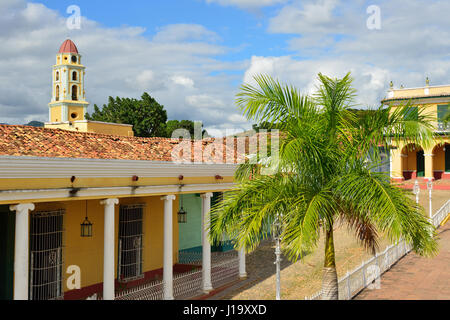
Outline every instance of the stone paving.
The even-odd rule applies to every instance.
[[[447,224],[438,229],[440,249],[439,254],[433,258],[426,258],[418,256],[412,252],[402,259],[381,277],[381,288],[372,290],[366,289],[357,296],[355,300],[450,300],[450,223]]]

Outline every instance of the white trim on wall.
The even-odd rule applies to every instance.
[[[132,196],[147,196],[156,195],[175,194],[179,193],[180,189],[179,185],[163,185],[161,186],[149,186],[127,187],[83,188],[44,189],[32,190],[14,190],[0,191],[0,201],[11,201],[12,204],[16,201],[35,201],[49,199],[60,199],[75,200],[78,198],[92,197],[93,198],[123,197]],[[235,185],[234,183],[221,183],[219,184],[194,184],[182,186],[182,192],[195,193],[211,192],[212,191],[221,192],[233,189]]]

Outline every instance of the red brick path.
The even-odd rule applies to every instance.
[[[427,258],[421,257],[412,252],[402,259],[381,277],[381,288],[372,290],[366,289],[357,296],[354,300],[446,300],[450,299],[450,221],[446,225],[438,229],[440,250],[438,255],[433,258]]]

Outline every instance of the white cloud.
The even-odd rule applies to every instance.
[[[450,83],[449,75],[450,71],[450,21],[444,13],[450,11],[450,2],[442,0],[435,1],[413,0],[406,2],[400,0],[382,1],[379,4],[381,11],[381,30],[368,30],[366,21],[369,17],[365,9],[373,2],[359,1],[322,0],[318,1],[307,0],[291,2],[270,19],[268,32],[273,33],[292,34],[291,38],[287,40],[287,46],[292,52],[292,56],[278,57],[255,57],[243,80],[248,80],[250,74],[259,70],[267,70],[281,79],[291,81],[303,88],[312,88],[312,80],[318,71],[331,76],[342,76],[349,70],[355,79],[354,85],[358,90],[358,102],[364,105],[377,105],[386,94],[390,79],[398,86],[403,85],[413,87],[425,85],[425,77],[429,76],[433,85],[446,84]]]
[[[194,86],[194,81],[188,77],[178,75],[176,76],[171,77],[172,82],[178,85],[185,86],[183,87],[189,88],[193,88]]]
[[[313,32],[315,33],[321,30],[330,28],[331,26],[336,27],[334,23],[333,11],[339,3],[339,0],[325,0],[313,1],[309,0],[300,2],[298,1],[294,4],[283,7],[279,14],[270,21],[269,30],[274,33],[285,33],[302,34],[308,32]]]
[[[160,27],[154,38],[150,39],[144,36],[145,29],[140,27],[107,28],[83,16],[81,30],[70,30],[70,37],[76,44],[82,56],[82,61],[86,68],[86,98],[91,104],[88,110],[90,113],[94,104],[102,105],[107,102],[108,96],[130,97],[139,98],[145,90],[166,108],[170,119],[202,120],[206,126],[213,127],[219,125],[234,127],[234,123],[227,120],[229,115],[235,113],[232,81],[239,79],[239,75],[230,77],[225,71],[243,69],[246,65],[241,61],[233,62],[221,62],[218,57],[227,52],[229,48],[216,44],[221,39],[217,34],[199,25],[179,24]],[[48,105],[51,95],[51,72],[59,47],[69,32],[66,27],[65,17],[41,4],[28,3],[23,0],[5,1],[1,0],[0,23],[0,122],[21,124],[33,120],[48,121]],[[212,105],[214,112],[205,112],[205,104]],[[199,105],[187,102],[197,101]],[[214,97],[209,100],[203,97]]]
[[[213,108],[222,107],[226,104],[220,99],[206,94],[202,94],[198,95],[186,96],[186,101],[189,105],[193,107],[206,108]]]

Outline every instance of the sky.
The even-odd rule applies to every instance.
[[[386,95],[391,79],[395,86],[417,87],[424,86],[426,77],[430,77],[431,85],[450,84],[450,21],[446,13],[450,12],[450,0],[351,0],[139,0],[120,1],[82,0],[50,0],[46,1],[0,0],[0,123],[21,124],[34,120],[48,122],[48,106],[51,96],[51,69],[60,46],[67,37],[76,43],[86,68],[85,89],[90,113],[95,103],[101,107],[112,96],[139,98],[146,91],[166,108],[169,119],[201,121],[210,134],[220,136],[249,129],[252,123],[246,120],[236,106],[235,97],[243,83],[255,84],[253,77],[258,74],[269,74],[284,83],[296,86],[305,94],[312,94],[316,89],[318,72],[331,77],[341,77],[351,71],[358,94],[356,102],[358,108],[377,107]],[[68,29],[67,21],[73,13],[66,10],[72,5],[79,6],[82,15],[80,29]]]

